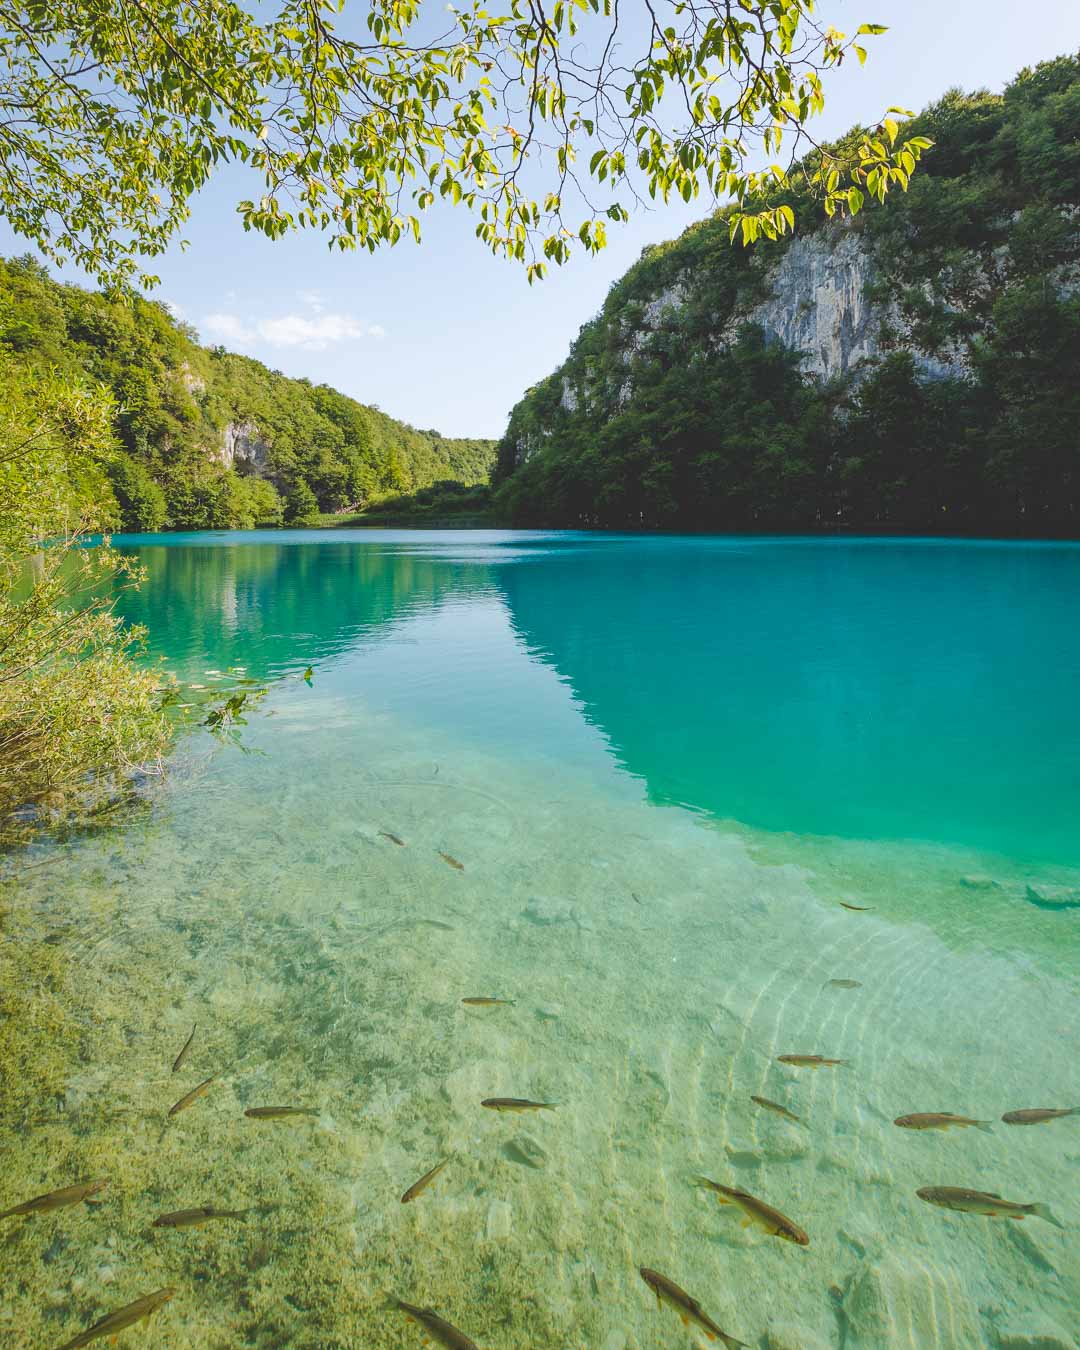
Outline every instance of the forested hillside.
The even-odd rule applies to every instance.
[[[950,92],[903,132],[933,140],[908,191],[843,222],[824,223],[808,184],[812,161],[774,201],[791,204],[799,225],[795,238],[732,248],[724,212],[645,254],[611,290],[601,314],[583,328],[565,364],[518,403],[499,451],[497,506],[514,523],[639,528],[743,529],[886,528],[935,531],[1080,532],[1080,59],[1065,56],[1020,74],[1003,94]]]
[[[469,484],[486,483],[495,452],[493,441],[443,438],[437,431],[419,431],[326,386],[287,377],[250,358],[198,345],[193,329],[172,317],[164,306],[134,296],[127,305],[74,286],[58,284],[31,258],[0,261],[0,353],[9,354],[23,372],[51,372],[89,386],[106,386],[114,400],[115,451],[105,462],[106,480],[96,479],[97,504],[114,524],[134,530],[236,528],[314,521],[318,513],[359,507],[384,495],[406,492],[448,480]]]

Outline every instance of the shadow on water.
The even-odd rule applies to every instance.
[[[764,829],[861,838],[918,838],[1067,863],[1080,861],[1076,822],[1080,808],[1080,721],[1075,714],[1080,686],[1080,550],[1067,546],[945,544],[923,541],[649,540],[567,554],[550,553],[542,566],[504,567],[498,577],[516,629],[534,658],[552,664],[576,691],[585,716],[603,730],[623,766],[644,780],[653,801],[681,804]]]

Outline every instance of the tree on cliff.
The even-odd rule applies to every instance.
[[[815,145],[808,126],[824,106],[823,78],[846,60],[866,60],[865,38],[886,30],[866,23],[851,37],[817,21],[812,0],[579,0],[511,0],[506,13],[490,14],[478,1],[446,13],[418,0],[371,0],[360,15],[343,0],[275,0],[259,18],[238,0],[0,0],[0,216],[55,262],[73,261],[109,285],[155,280],[143,267],[177,237],[196,194],[219,164],[236,160],[252,168],[261,191],[237,205],[245,226],[276,238],[297,227],[325,230],[336,248],[375,247],[420,232],[420,216],[441,197],[478,215],[476,235],[493,252],[524,263],[531,279],[578,247],[602,249],[608,221],[621,221],[638,193],[691,200],[703,189],[746,205],[733,224],[747,242],[794,228],[792,207],[768,192],[784,192],[786,166]],[[816,183],[825,212],[856,212],[865,199],[905,186],[927,141],[899,136],[898,109],[888,109],[875,129],[836,153],[819,152]],[[761,171],[749,167],[762,152],[778,162]]]

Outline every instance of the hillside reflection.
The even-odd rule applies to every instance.
[[[861,837],[919,837],[1074,863],[1080,860],[1078,836],[1080,720],[1076,713],[1080,668],[1076,597],[1080,594],[1080,549],[909,541],[685,540],[649,539],[548,554],[542,565],[503,568],[497,574],[516,628],[534,658],[554,665],[579,698],[584,716],[602,729],[622,765],[645,781],[650,797],[767,829]]]
[[[148,627],[151,649],[179,668],[243,666],[260,679],[356,650],[385,650],[420,616],[442,616],[436,625],[412,624],[392,681],[395,704],[457,726],[463,735],[495,739],[511,755],[525,728],[557,749],[586,721],[601,732],[620,767],[644,781],[650,798],[768,829],[852,837],[915,838],[970,845],[1046,860],[1077,862],[1080,660],[1080,548],[899,541],[677,539],[469,532],[423,535],[235,535],[226,540],[132,540],[149,575],[142,591],[122,597],[123,615]],[[573,697],[541,703],[529,666],[551,668]]]
[[[451,601],[492,591],[490,570],[480,565],[463,568],[404,545],[372,546],[334,540],[309,544],[239,536],[253,541],[227,544],[157,544],[138,541],[137,555],[148,576],[140,591],[123,593],[118,606],[125,619],[148,628],[152,651],[179,662],[212,660],[217,666],[244,666],[257,677],[281,674],[342,653],[359,644],[370,642],[411,618]]]

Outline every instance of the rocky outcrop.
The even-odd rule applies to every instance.
[[[227,468],[236,469],[257,476],[266,476],[268,472],[270,444],[260,435],[258,426],[252,421],[235,422],[229,421],[224,428],[222,444],[216,458]]]
[[[180,363],[178,370],[180,382],[187,393],[194,397],[198,397],[206,391],[206,383],[204,379],[194,372],[189,362],[185,360]]]
[[[769,340],[801,353],[803,373],[820,380],[856,380],[890,348],[899,345],[911,350],[919,374],[928,381],[964,372],[968,367],[967,351],[959,347],[931,353],[918,348],[898,303],[877,298],[874,285],[879,279],[873,257],[862,232],[838,222],[793,239],[762,277],[759,289],[766,295],[717,318],[711,345],[717,351],[731,343],[743,325],[757,325]],[[561,371],[559,405],[570,415],[607,406],[613,410],[625,407],[634,395],[632,364],[636,358],[648,355],[657,334],[677,323],[695,302],[695,278],[689,271],[649,296],[634,310],[633,323],[622,322],[616,339],[626,373],[612,387],[594,379],[588,367]],[[518,444],[513,461],[520,467],[542,445],[542,438],[531,437]]]
[[[770,298],[735,316],[724,332],[730,337],[743,322],[760,325],[767,337],[803,354],[802,371],[826,380],[847,378],[881,355],[883,331],[903,332],[905,326],[897,305],[872,299],[876,268],[861,234],[838,225],[793,239],[770,278]],[[955,374],[963,359],[958,352],[951,360],[933,356],[912,347],[917,369],[926,379]]]

